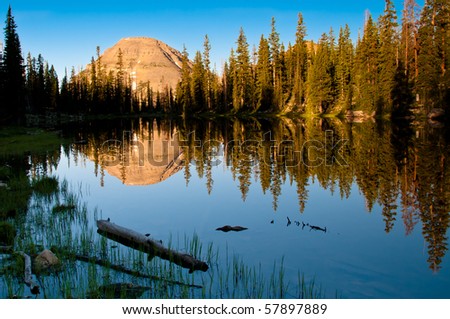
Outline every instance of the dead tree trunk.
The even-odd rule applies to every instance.
[[[166,248],[159,242],[149,238],[139,233],[112,223],[108,220],[97,220],[98,233],[110,239],[129,247],[149,254],[151,257],[156,256],[174,263],[184,268],[188,268],[190,273],[196,270],[207,271],[209,267],[205,262],[196,259],[191,255],[182,253]]]
[[[33,281],[32,277],[31,260],[30,256],[20,251],[20,256],[21,254],[24,259],[24,281],[26,285],[31,288],[30,289],[31,293],[35,294],[39,294],[39,286]]]

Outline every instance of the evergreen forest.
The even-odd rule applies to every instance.
[[[335,116],[352,114],[381,118],[409,118],[428,115],[433,109],[441,109],[442,113],[450,112],[450,3],[446,0],[426,0],[423,8],[419,8],[415,0],[405,0],[400,18],[391,0],[385,0],[385,11],[377,18],[368,15],[355,42],[347,25],[324,33],[317,42],[308,40],[303,15],[299,13],[294,43],[282,43],[273,17],[270,35],[261,35],[260,42],[251,49],[242,27],[220,75],[212,69],[210,55],[211,48],[209,37],[205,35],[203,51],[197,51],[192,61],[184,48],[181,79],[176,88],[168,87],[160,92],[153,92],[149,83],[141,83],[135,88],[123,65],[123,53],[118,54],[116,71],[107,72],[102,62],[99,47],[87,69],[76,72],[74,68],[60,80],[53,66],[42,57],[24,56],[11,6],[8,10],[4,30],[4,49],[0,57],[0,118],[2,123],[21,122],[26,114],[48,115],[53,114],[92,115],[99,114],[168,114],[177,116],[214,115],[231,116],[268,115]]]

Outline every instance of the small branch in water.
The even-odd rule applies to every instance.
[[[315,226],[311,225],[310,228],[310,230],[315,230],[322,231],[326,233],[327,232],[327,228],[326,227],[324,228],[318,227],[320,226]]]

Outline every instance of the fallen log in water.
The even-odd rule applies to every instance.
[[[160,242],[150,239],[144,235],[130,229],[125,228],[110,222],[109,220],[98,220],[97,223],[98,228],[97,232],[102,235],[126,246],[147,253],[151,256],[156,256],[174,263],[184,268],[188,268],[190,273],[196,270],[207,271],[209,267],[205,262],[196,259],[192,256],[188,254],[178,252],[164,247]]]
[[[32,277],[31,260],[30,256],[22,252],[18,253],[24,258],[24,281],[26,285],[31,288],[30,289],[31,293],[36,295],[39,294],[39,286],[33,281]]]

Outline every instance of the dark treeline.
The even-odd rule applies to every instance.
[[[148,114],[165,113],[188,116],[203,113],[226,114],[250,114],[261,113],[284,114],[292,113],[309,115],[344,114],[349,111],[359,111],[366,116],[395,117],[406,117],[413,113],[428,114],[433,107],[450,111],[450,76],[448,70],[450,63],[450,2],[442,0],[427,0],[421,10],[414,0],[405,0],[401,20],[397,16],[392,0],[385,0],[385,12],[376,20],[368,13],[363,29],[354,44],[348,26],[341,27],[337,35],[334,30],[324,33],[317,43],[306,40],[307,33],[302,14],[299,14],[295,42],[286,45],[282,43],[273,18],[272,31],[267,37],[262,35],[258,46],[251,52],[243,28],[221,74],[212,71],[210,57],[211,46],[206,35],[203,51],[198,51],[191,62],[185,49],[181,80],[176,88],[167,88],[162,92],[152,92],[149,83],[141,83],[134,88],[130,75],[124,70],[122,53],[118,55],[117,65],[114,71],[106,71],[97,47],[97,56],[85,70],[77,73],[73,68],[70,75],[66,74],[60,83],[53,68],[40,55],[37,59],[29,56],[24,63],[21,53],[20,43],[11,9],[8,10],[5,31],[5,47],[1,61],[0,84],[1,119],[17,119],[27,112],[40,114],[51,112],[74,114],[123,114],[143,112]]]

